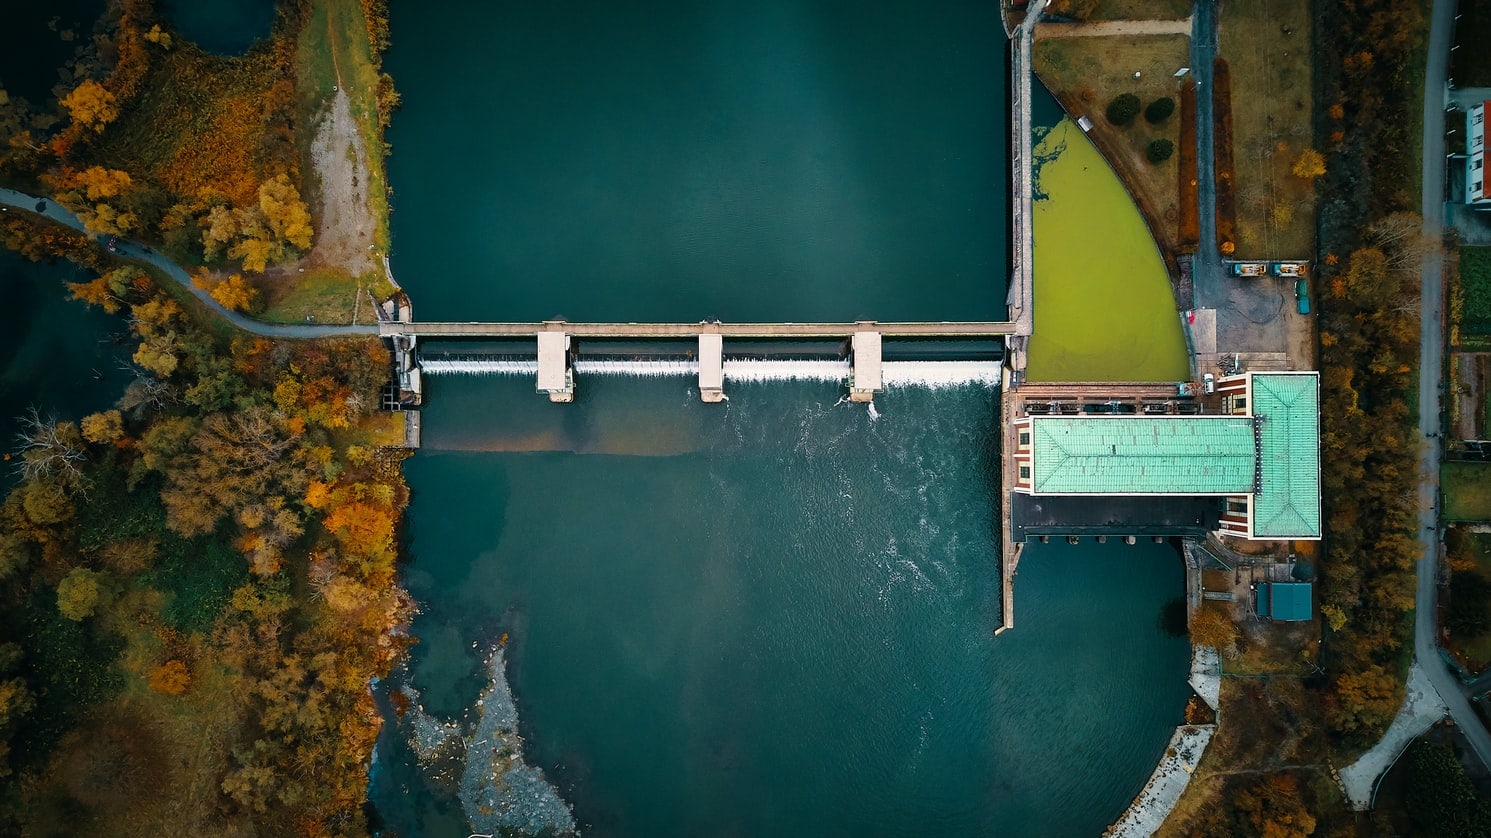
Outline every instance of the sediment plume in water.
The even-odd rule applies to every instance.
[[[411,748],[432,785],[457,796],[472,830],[480,834],[577,836],[578,830],[571,808],[541,770],[525,762],[521,737],[517,734],[518,715],[506,674],[504,651],[499,647],[491,652],[486,665],[491,681],[463,721],[439,719],[424,711],[418,691],[406,683],[400,689],[410,702],[401,722]]]

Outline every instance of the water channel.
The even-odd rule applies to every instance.
[[[457,835],[474,826],[523,830],[568,821],[597,835],[798,834],[1095,834],[1116,817],[1148,775],[1181,713],[1188,648],[1158,627],[1163,604],[1181,592],[1181,563],[1165,545],[1033,545],[1020,565],[1017,629],[999,638],[997,391],[985,385],[896,388],[877,398],[873,411],[843,403],[839,385],[798,381],[727,385],[730,403],[701,406],[688,378],[587,376],[575,405],[548,405],[523,377],[431,377],[423,450],[409,462],[408,585],[423,606],[411,666],[384,688],[411,697],[401,716],[391,699],[369,796],[388,835]],[[718,2],[433,4],[394,0],[388,64],[406,101],[393,127],[394,269],[423,319],[884,319],[973,319],[1002,313],[1005,250],[1006,80],[996,6],[980,2]],[[523,792],[476,803],[461,760],[426,746],[491,709],[489,654],[507,636],[504,658],[527,762],[543,776],[508,774]],[[469,753],[510,752],[473,733]]]

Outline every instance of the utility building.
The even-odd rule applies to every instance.
[[[1223,412],[1213,415],[1132,415],[1024,416],[1014,420],[1016,491],[1036,497],[1213,497],[1222,505],[1219,532],[1255,540],[1317,539],[1321,537],[1318,374],[1313,372],[1247,373],[1223,378],[1217,385]]]

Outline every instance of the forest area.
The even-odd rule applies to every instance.
[[[69,286],[74,298],[120,316],[133,335],[133,378],[115,406],[72,421],[33,410],[8,464],[16,470],[0,513],[0,828],[4,834],[364,834],[367,773],[381,721],[368,686],[404,655],[413,606],[396,579],[397,529],[409,495],[401,475],[402,420],[378,409],[390,373],[388,352],[374,337],[276,342],[235,331],[170,281],[112,257],[91,237],[16,211],[0,216],[0,240],[32,260],[70,258],[94,277]],[[0,96],[0,183],[56,197],[96,234],[119,234],[152,244],[198,273],[223,305],[252,311],[256,298],[240,276],[301,254],[312,245],[313,220],[303,194],[294,49],[313,2],[280,2],[272,35],[239,57],[212,56],[176,36],[148,0],[115,0],[72,62],[53,113]],[[379,0],[362,0],[369,44],[387,46],[386,15]]]
[[[1376,811],[1362,816],[1349,811],[1329,771],[1349,764],[1379,740],[1402,705],[1412,646],[1418,511],[1416,381],[1419,346],[1419,269],[1426,251],[1442,243],[1423,241],[1419,204],[1421,159],[1418,141],[1428,20],[1426,5],[1373,0],[1315,1],[1316,146],[1325,152],[1325,172],[1318,179],[1318,297],[1321,385],[1321,463],[1325,534],[1319,570],[1323,635],[1319,659],[1306,661],[1305,676],[1244,684],[1223,692],[1222,727],[1214,744],[1230,769],[1209,779],[1180,822],[1167,824],[1167,835],[1389,835],[1405,823],[1429,834],[1463,834],[1431,804],[1444,785],[1409,780],[1408,813]],[[1245,728],[1242,734],[1226,732],[1229,723]]]

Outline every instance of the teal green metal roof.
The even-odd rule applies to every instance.
[[[1032,489],[1037,494],[1156,494],[1203,495],[1247,494],[1255,490],[1255,423],[1245,416],[1181,416],[1165,417],[1115,416],[1111,417],[1037,417],[1032,420]]]
[[[1262,585],[1265,589],[1258,599],[1259,615],[1281,621],[1302,621],[1312,619],[1312,583],[1295,583],[1273,582]]]
[[[1252,536],[1259,538],[1317,538],[1321,536],[1318,375],[1310,374],[1253,373],[1250,407],[1254,416],[1260,418],[1259,449],[1259,486],[1252,502]]]

